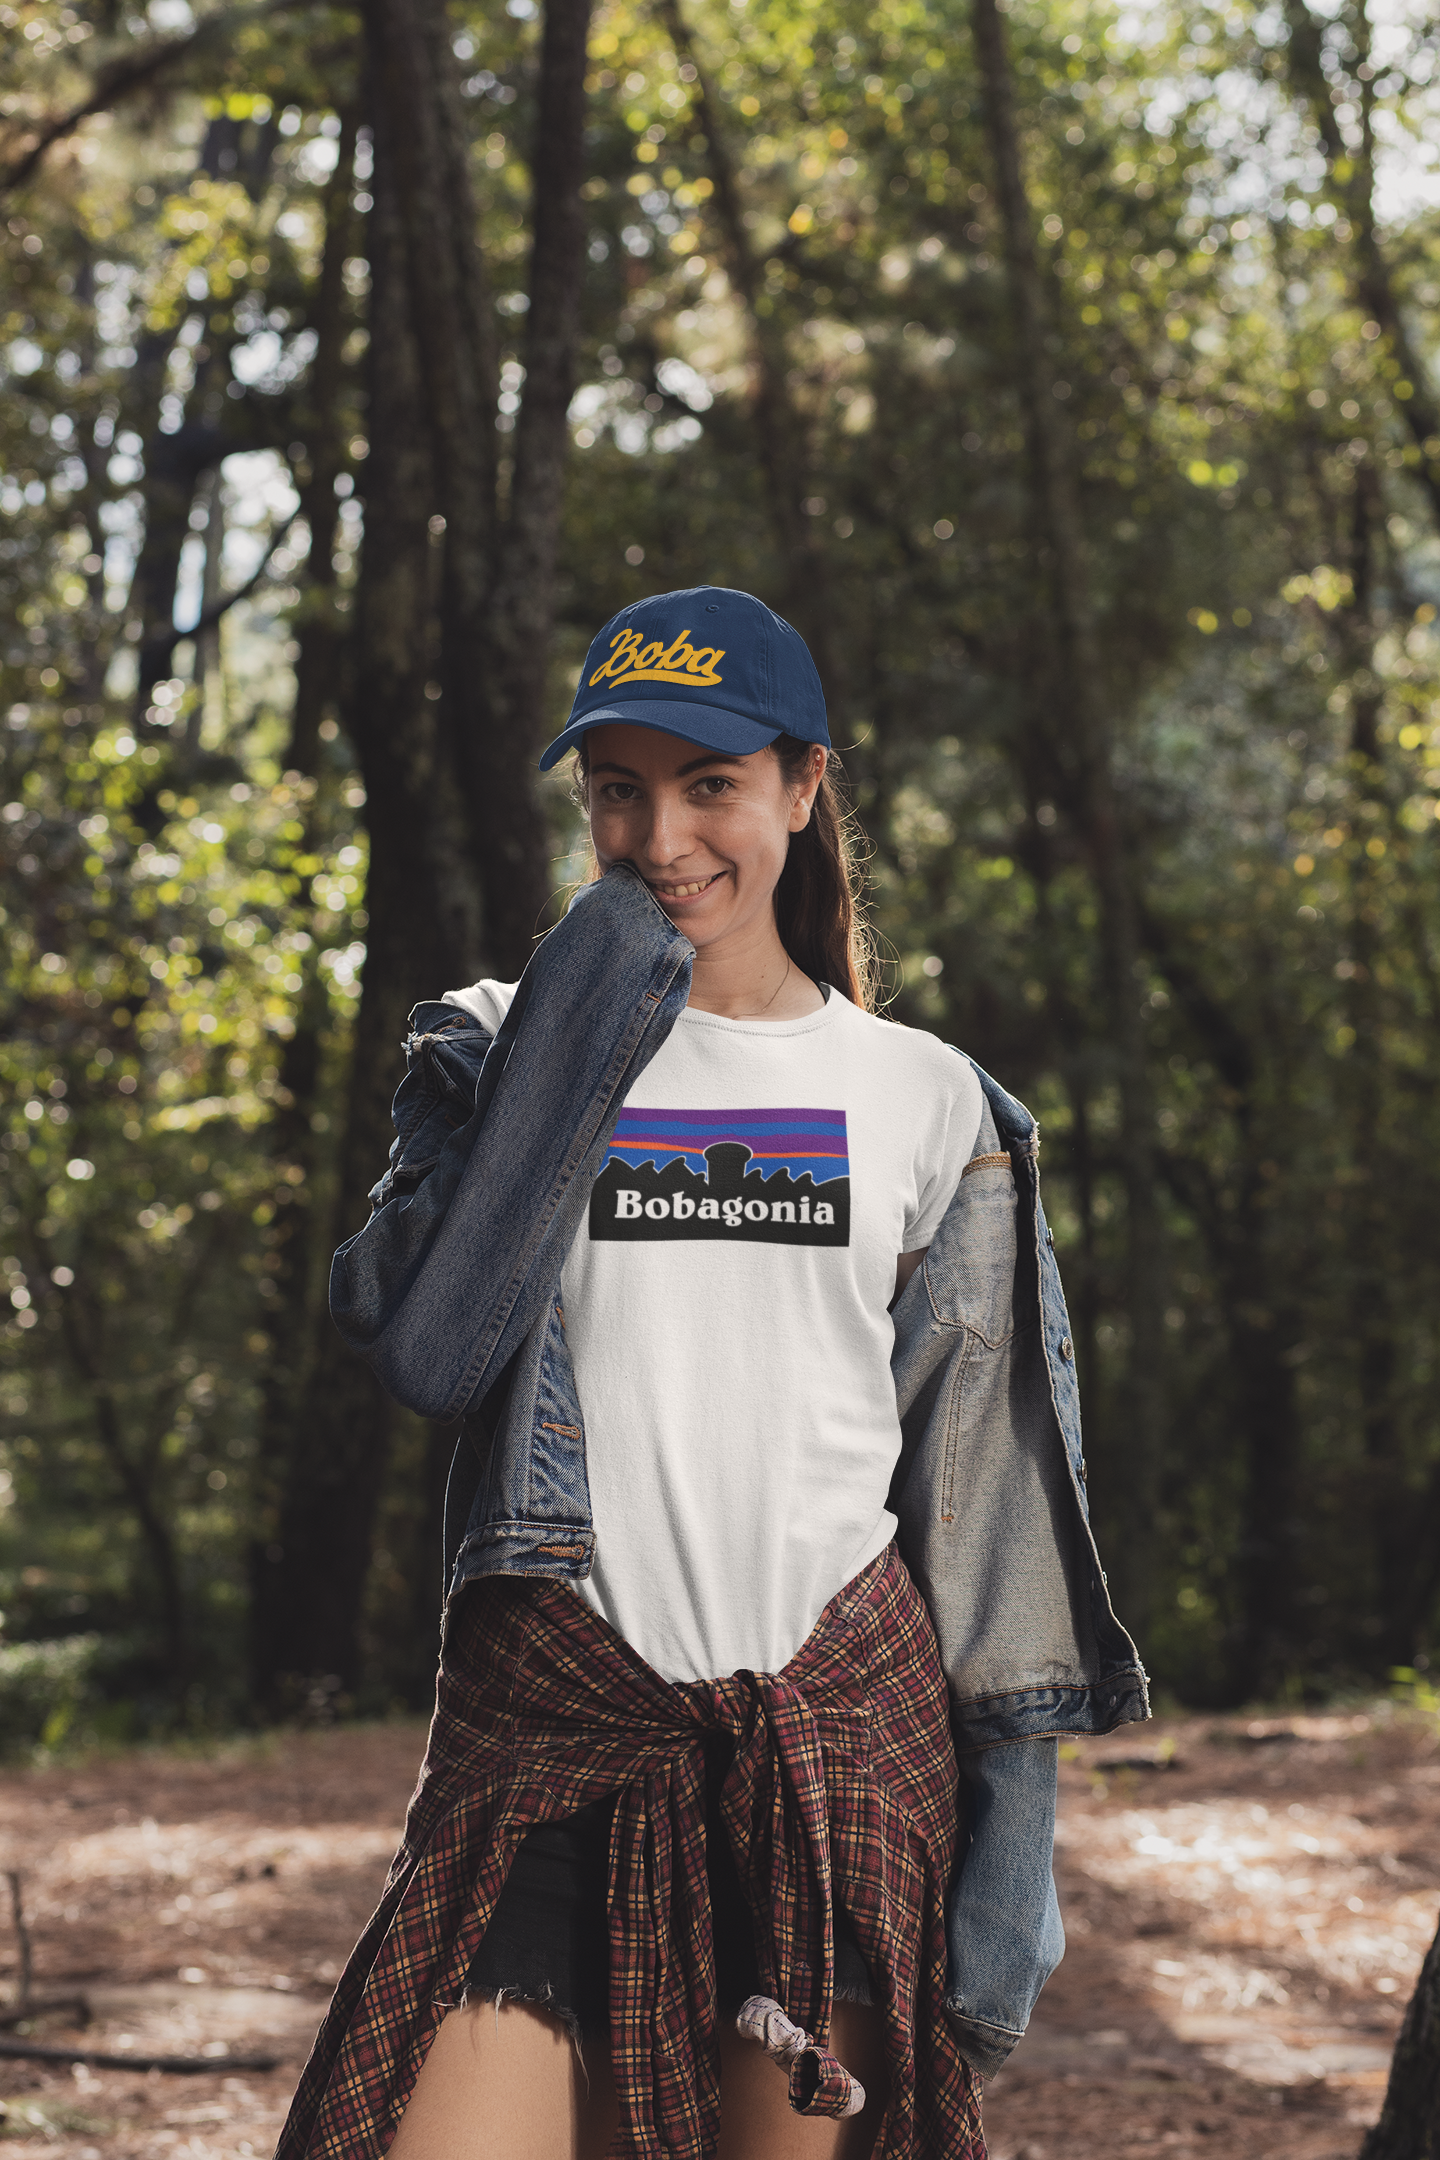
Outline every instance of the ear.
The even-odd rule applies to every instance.
[[[828,753],[822,745],[813,745],[809,773],[794,795],[788,825],[790,833],[802,831],[810,821],[813,805],[828,763]]]

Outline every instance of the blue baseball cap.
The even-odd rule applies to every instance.
[[[633,723],[684,737],[703,747],[739,756],[759,750],[783,733],[830,747],[822,684],[804,639],[788,623],[752,595],[723,587],[703,586],[646,598],[617,613],[594,639],[587,655],[567,726],[541,754],[540,770],[548,770],[594,726],[615,722]]]

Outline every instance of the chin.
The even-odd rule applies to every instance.
[[[660,905],[669,918],[681,929],[698,949],[716,940],[730,927],[728,914],[690,904],[661,901]]]

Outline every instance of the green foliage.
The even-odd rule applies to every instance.
[[[42,1761],[76,1746],[131,1739],[143,1719],[162,1719],[164,1706],[153,1675],[144,1673],[144,1647],[129,1638],[89,1633],[9,1643],[0,1649],[0,1759]],[[151,1700],[143,1701],[148,1686]]]
[[[1440,1717],[1440,1692],[1426,1674],[1407,1667],[1396,1667],[1390,1672],[1391,1692],[1394,1699],[1407,1708],[1433,1718]]]
[[[121,1679],[151,1718],[203,1723],[244,1703],[246,1607],[274,1496],[265,1393],[299,1384],[280,1336],[294,1300],[322,1327],[324,1233],[288,1276],[296,1221],[329,1222],[365,916],[365,803],[346,738],[344,655],[364,519],[367,145],[343,168],[359,96],[355,18],[318,7],[254,21],[59,143],[8,207],[0,258],[0,723],[4,723],[3,1256],[13,1316],[0,1332],[0,1588],[15,1646],[0,1652],[0,1722],[29,1745],[86,1689],[96,1640],[132,1643]],[[1392,24],[1382,70],[1353,8],[1316,27],[1346,157],[1326,157],[1294,52],[1261,9],[1146,16],[1039,0],[1008,15],[1060,403],[1076,456],[1128,871],[1141,902],[1142,980],[1167,1252],[1157,1603],[1143,1626],[1148,1662],[1182,1696],[1243,1697],[1295,1673],[1375,1675],[1427,1645],[1435,1623],[1436,1113],[1427,1081],[1440,1014],[1440,600],[1433,448],[1410,425],[1428,390],[1379,321],[1359,171],[1371,137],[1390,142],[1378,252],[1414,344],[1433,350],[1440,304],[1435,215],[1407,182],[1406,143],[1434,117],[1421,30]],[[966,13],[949,0],[698,6],[683,22],[615,0],[591,34],[587,269],[551,700],[558,718],[595,624],[641,592],[712,579],[806,605],[871,845],[877,922],[895,961],[896,1015],[962,1043],[1035,1106],[1085,1387],[1094,1511],[1112,1523],[1126,1371],[1124,1146],[1089,861],[1052,716],[1035,708],[1027,655],[1049,632],[1002,230]],[[537,24],[521,13],[462,5],[454,39],[501,354],[501,443],[521,401]],[[430,1443],[404,1433],[381,1517],[367,1623],[376,1701],[423,1694],[431,1654]],[[103,10],[11,5],[0,20],[19,57],[6,134],[81,97],[93,67],[155,34]],[[317,411],[312,376],[325,241],[348,217],[338,391]],[[313,756],[296,738],[295,672],[329,640],[330,668]],[[141,675],[136,657],[249,580],[274,543],[255,592]],[[767,466],[755,405],[766,369],[785,397],[785,470]],[[559,879],[580,874],[573,807],[549,781]],[[1257,1522],[1280,1540],[1278,1616],[1257,1584]],[[295,519],[326,442],[336,449],[334,501]]]
[[[20,1642],[0,1650],[0,1752],[10,1756],[26,1745],[38,1743],[49,1750],[59,1746],[70,1730],[78,1702],[86,1691],[99,1643],[99,1637],[89,1634],[41,1642]]]

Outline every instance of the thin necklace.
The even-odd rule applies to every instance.
[[[788,981],[789,974],[792,970],[792,961],[787,953],[787,964],[785,972],[776,990],[757,1014],[745,1016],[753,1020],[762,1018],[778,998]]]
[[[743,1021],[747,1019],[753,1021],[762,1019],[776,1001],[783,990],[793,969],[793,963],[788,953],[786,969],[776,990],[757,1013],[736,1015],[724,1014],[718,1016]]]

